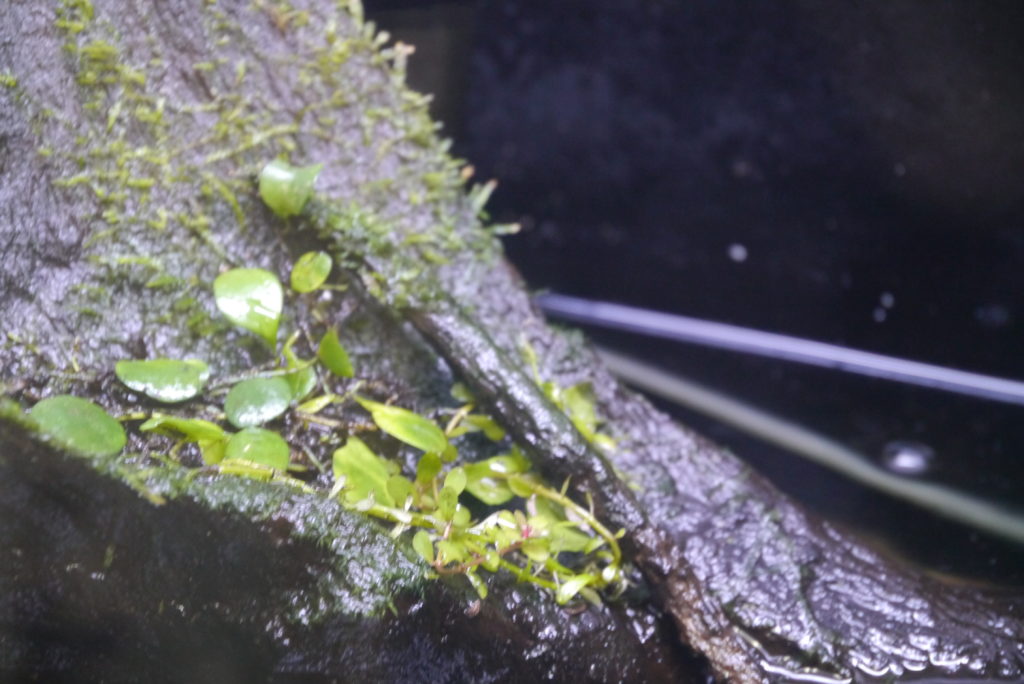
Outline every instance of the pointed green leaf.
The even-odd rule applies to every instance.
[[[175,432],[183,434],[187,441],[198,443],[204,462],[209,465],[217,464],[223,459],[226,444],[230,435],[219,426],[211,422],[199,419],[187,419],[158,413],[154,413],[148,420],[141,424],[139,429],[144,432],[155,431],[164,434]]]
[[[322,251],[312,251],[304,254],[295,262],[291,272],[290,282],[293,290],[300,293],[307,293],[316,290],[328,279],[332,266],[332,259],[328,254]]]
[[[558,604],[563,605],[567,603],[573,598],[585,587],[596,579],[592,574],[582,574],[574,576],[561,584],[556,593],[556,600]]]
[[[317,380],[316,372],[312,367],[312,362],[304,361],[298,358],[291,347],[291,342],[295,339],[295,335],[285,345],[282,350],[288,368],[292,371],[283,376],[291,388],[293,401],[302,401],[315,387]]]
[[[347,352],[340,342],[336,332],[333,328],[324,335],[319,344],[317,354],[322,363],[333,373],[340,377],[349,378],[353,376],[353,368]]]
[[[489,416],[481,414],[470,414],[464,417],[465,422],[477,429],[482,431],[489,440],[497,442],[503,440],[506,431]]]
[[[359,397],[355,399],[370,413],[374,421],[381,430],[401,441],[427,452],[443,453],[450,445],[443,432],[435,423],[424,417],[402,408],[386,405]]]
[[[248,427],[233,435],[227,443],[224,455],[225,460],[245,460],[274,468],[282,471],[287,469],[290,459],[290,451],[288,445],[283,438],[275,432],[259,428]]]
[[[42,400],[33,406],[30,413],[42,432],[75,451],[92,456],[110,456],[119,453],[126,444],[126,434],[121,424],[100,407],[92,402],[84,399],[68,395],[59,395]]]
[[[484,467],[496,476],[505,475],[520,474],[528,472],[531,466],[529,460],[523,456],[519,449],[514,447],[510,453],[497,456],[477,462],[472,465]]]
[[[565,389],[562,393],[561,398],[567,414],[580,432],[589,439],[594,435],[597,427],[597,417],[594,394],[591,385],[587,383],[580,383]]]
[[[464,403],[474,403],[475,399],[469,389],[462,382],[458,382],[453,384],[450,391],[451,396],[457,400]]]
[[[291,393],[291,399],[294,401],[300,401],[310,394],[316,385],[317,379],[315,371],[310,367],[299,368],[282,376],[289,385]]]
[[[332,394],[324,394],[309,400],[297,406],[297,411],[308,414],[315,414],[322,410],[332,403],[337,400],[337,396]]]
[[[276,347],[277,331],[283,304],[283,293],[280,283],[275,275],[263,269],[247,268],[243,269],[233,269],[219,275],[214,282],[214,292],[217,306],[233,323],[260,336],[272,347]]]
[[[479,577],[476,573],[471,570],[466,572],[466,576],[477,593],[477,594],[481,600],[486,599],[488,592],[487,586],[483,579]]]
[[[372,492],[376,501],[386,506],[395,506],[396,503],[388,491],[387,484],[392,474],[386,462],[371,451],[362,440],[354,436],[349,438],[345,445],[334,452],[332,460],[333,472],[336,480],[345,479],[346,498],[351,502],[363,501]]]
[[[225,400],[225,412],[229,421],[238,428],[252,427],[262,424],[279,416],[286,411],[292,398],[292,388],[285,378],[279,376],[267,378],[252,378],[238,383],[230,390]]]
[[[151,359],[153,360],[128,360],[116,362],[115,373],[119,380],[128,387],[158,401],[171,403],[184,401],[193,397],[200,393],[209,375],[207,363],[197,360]]]
[[[186,419],[154,412],[149,419],[139,426],[140,432],[156,431],[166,434],[170,431],[181,433],[190,441],[226,439],[228,435],[221,427],[211,422],[199,419]]]
[[[215,465],[224,460],[228,438],[217,440],[199,440],[196,442],[200,450],[203,461],[206,465]]]
[[[312,193],[314,184],[322,168],[321,164],[302,167],[294,167],[282,160],[273,160],[264,167],[259,176],[259,190],[261,198],[274,213],[280,217],[285,218],[299,214]]]
[[[548,535],[552,552],[556,554],[564,551],[573,552],[582,552],[589,548],[593,538],[579,531],[575,523],[563,522],[551,526]]]

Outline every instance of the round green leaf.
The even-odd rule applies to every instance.
[[[459,493],[453,489],[448,487],[443,487],[440,492],[437,498],[437,516],[444,520],[451,520],[455,513],[456,508],[458,505],[458,499]]]
[[[349,378],[353,376],[353,368],[347,352],[340,342],[335,330],[331,329],[324,335],[319,344],[317,354],[322,363],[333,373],[341,377]]]
[[[259,428],[248,427],[233,435],[227,443],[224,459],[244,460],[271,467],[282,471],[287,469],[290,459],[290,452],[287,442],[275,432]]]
[[[44,433],[76,451],[93,456],[109,456],[119,453],[126,444],[126,435],[122,425],[100,407],[88,400],[68,395],[61,395],[41,400],[29,412]]]
[[[408,497],[412,495],[414,491],[413,483],[406,478],[400,475],[391,475],[386,483],[386,490],[396,505],[400,506],[404,505]]]
[[[506,479],[506,481],[510,489],[514,494],[523,498],[529,498],[534,492],[535,485],[530,480],[528,476],[520,475],[514,475]]]
[[[481,566],[491,572],[496,572],[500,566],[500,555],[494,551],[488,550]]]
[[[412,540],[412,545],[415,551],[429,564],[433,564],[435,555],[433,544],[429,534],[426,530],[419,530],[414,536]]]
[[[463,467],[457,466],[448,472],[443,483],[444,488],[449,488],[453,490],[458,494],[465,490],[467,482],[467,476]]]
[[[469,552],[464,542],[442,539],[437,541],[436,546],[437,552],[442,564],[461,563],[469,558]]]
[[[439,427],[427,418],[402,408],[383,404],[356,396],[357,401],[370,412],[374,421],[381,430],[401,441],[427,452],[442,453],[449,447],[447,438]]]
[[[115,375],[128,387],[158,401],[170,403],[180,402],[198,395],[210,373],[208,367],[203,361],[194,360],[151,359],[153,360],[129,360],[116,362]]]
[[[244,428],[260,425],[281,415],[286,411],[293,396],[292,387],[283,376],[265,378],[255,378],[239,382],[229,392],[225,400],[225,412],[229,421],[238,428]]]
[[[322,251],[312,251],[304,254],[296,261],[291,272],[290,280],[292,289],[300,293],[306,293],[316,290],[325,282],[330,273],[332,266],[332,259],[328,254]]]
[[[468,478],[466,489],[470,494],[485,504],[494,506],[503,504],[515,497],[515,495],[504,480],[492,477],[488,471],[477,464],[472,464],[466,467]]]
[[[416,472],[416,482],[422,484],[426,484],[435,478],[440,472],[442,464],[439,454],[427,452],[422,455],[418,462]]]
[[[299,214],[312,193],[314,184],[322,168],[321,164],[304,167],[294,167],[282,160],[273,160],[264,167],[259,176],[259,190],[261,198],[274,213],[280,217],[285,218]]]
[[[283,292],[280,283],[275,275],[263,269],[247,268],[243,269],[233,269],[219,275],[214,282],[214,292],[217,306],[233,323],[262,337],[270,346],[275,347],[278,326],[283,305]]]
[[[470,524],[471,520],[470,510],[460,503],[456,505],[451,521],[454,527],[464,528]]]

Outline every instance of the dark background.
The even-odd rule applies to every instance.
[[[670,311],[1006,377],[1024,378],[1024,7],[1018,2],[786,3],[644,0],[368,2],[370,16],[419,49],[409,62],[412,85],[437,94],[435,109],[458,154],[476,166],[478,181],[496,177],[501,183],[488,208],[495,222],[522,222],[523,231],[505,241],[508,253],[532,287]],[[820,431],[875,459],[894,441],[911,440],[935,453],[925,477],[1024,510],[1024,409],[723,352],[594,331],[596,339]],[[857,527],[937,570],[1024,584],[1024,550],[901,504],[691,413],[665,406],[706,434],[729,446],[815,510]]]

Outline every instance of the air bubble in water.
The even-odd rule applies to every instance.
[[[931,467],[935,457],[935,451],[926,444],[908,440],[896,440],[890,442],[883,447],[882,454],[882,463],[884,467],[895,473],[903,475],[919,475],[928,471]]]

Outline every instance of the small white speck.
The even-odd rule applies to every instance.
[[[889,292],[883,292],[880,297],[880,303],[884,308],[889,309],[893,307],[895,302],[895,298],[893,294]]]
[[[882,307],[876,307],[873,312],[873,318],[875,322],[880,323],[885,322],[887,315],[887,311]]]
[[[748,250],[744,245],[737,243],[733,243],[728,248],[728,256],[733,261],[739,263],[746,261],[748,254]]]

